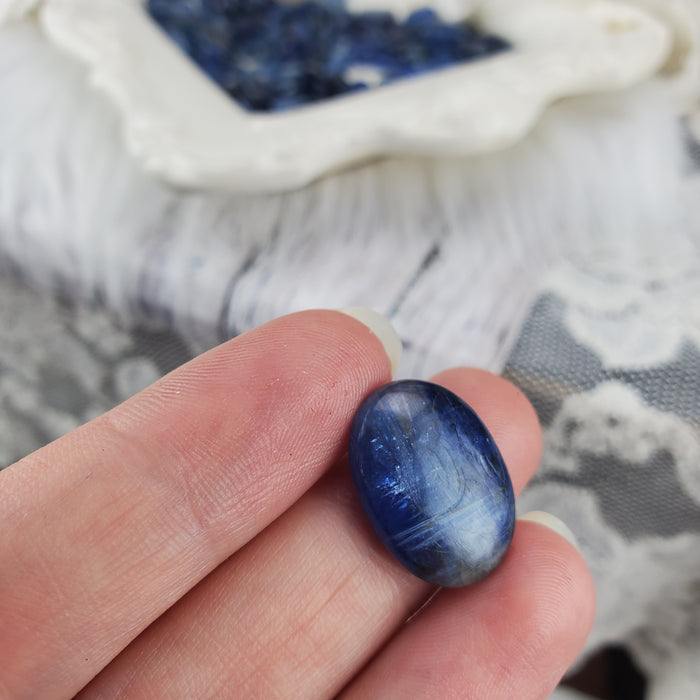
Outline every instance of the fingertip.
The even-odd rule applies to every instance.
[[[517,518],[521,521],[535,522],[553,531],[565,539],[575,548],[580,551],[576,538],[571,530],[562,520],[551,514],[544,511],[531,511]]]
[[[520,560],[521,571],[527,566],[537,567],[538,594],[532,597],[533,602],[547,613],[536,610],[531,617],[533,625],[545,618],[550,618],[551,629],[544,629],[546,638],[558,633],[564,643],[562,648],[569,648],[572,662],[576,653],[583,647],[592,627],[595,615],[595,587],[590,571],[571,531],[561,520],[547,513],[539,511],[521,517],[517,520],[512,549],[516,559]]]
[[[351,317],[358,321],[368,328],[373,335],[379,340],[390,362],[392,376],[394,376],[398,367],[402,353],[402,345],[401,340],[391,324],[387,317],[371,309],[364,307],[347,307],[338,310],[339,312]]]

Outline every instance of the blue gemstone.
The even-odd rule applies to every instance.
[[[402,565],[415,575],[435,585],[452,587],[470,584],[489,574],[503,558],[512,538],[515,519],[514,494],[508,471],[493,439],[474,411],[461,399],[443,387],[425,381],[403,380],[382,386],[366,398],[355,415],[350,433],[349,458],[353,480],[364,510],[383,543]]]

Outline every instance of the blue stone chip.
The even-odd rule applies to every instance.
[[[470,584],[484,577],[496,567],[505,554],[513,535],[515,516],[514,494],[508,471],[491,435],[473,410],[457,396],[441,386],[419,380],[403,380],[382,386],[367,397],[358,409],[351,428],[349,454],[352,475],[362,506],[381,540],[398,561],[413,574],[435,585],[452,587]]]
[[[356,78],[359,69],[373,68],[381,85],[458,63],[474,60],[503,51],[510,46],[504,39],[484,32],[469,23],[444,23],[430,8],[419,9],[402,22],[388,12],[374,11],[354,13],[345,8],[342,0],[279,2],[275,0],[146,0],[146,8],[151,17],[200,68],[244,108],[253,111],[280,111],[368,88],[367,82]]]

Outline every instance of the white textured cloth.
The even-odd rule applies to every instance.
[[[0,53],[2,103],[13,106],[0,117],[0,253],[32,279],[89,298],[97,297],[126,316],[160,317],[188,334],[211,330],[223,338],[288,311],[315,306],[366,305],[391,315],[406,344],[404,374],[423,375],[449,364],[465,362],[499,369],[545,270],[564,255],[632,254],[643,239],[642,256],[681,242],[668,239],[678,228],[679,138],[662,86],[647,86],[628,95],[564,101],[550,111],[530,138],[511,150],[488,157],[449,161],[388,160],[331,177],[298,192],[272,196],[239,197],[173,192],[140,172],[123,150],[117,117],[103,99],[86,88],[84,71],[46,44],[30,23],[5,27]]]

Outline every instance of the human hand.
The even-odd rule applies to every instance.
[[[467,588],[442,590],[407,624],[403,624],[435,591],[395,562],[371,531],[355,497],[344,458],[350,421],[363,397],[391,378],[390,362],[378,337],[357,320],[339,312],[313,311],[280,318],[204,354],[111,411],[0,473],[0,698],[64,698],[78,693],[85,698],[311,697],[378,698],[546,698],[584,643],[593,615],[593,587],[583,560],[569,541],[539,523],[520,521],[505,560],[487,579]],[[499,445],[518,494],[532,474],[540,457],[541,439],[535,412],[520,392],[503,379],[479,370],[455,369],[433,378],[462,397],[477,411]]]

